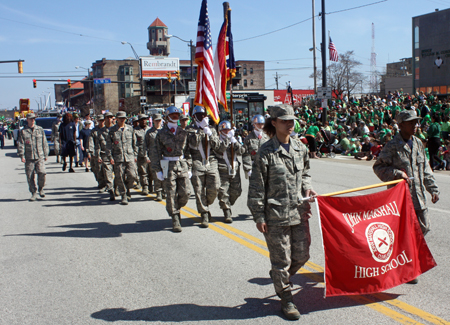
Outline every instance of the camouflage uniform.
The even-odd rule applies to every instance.
[[[403,139],[400,133],[397,133],[392,140],[388,142],[382,150],[373,167],[375,174],[384,182],[402,178],[400,173],[403,171],[410,177],[414,177],[410,186],[410,190],[415,211],[424,236],[430,229],[430,223],[426,199],[425,190],[432,194],[439,194],[439,190],[432,171],[429,164],[423,145],[420,139],[414,136],[412,138],[412,150]]]
[[[138,149],[136,143],[136,136],[132,127],[126,124],[123,129],[117,124],[110,128],[106,142],[106,155],[109,161],[112,159],[114,160],[114,173],[121,196],[124,197],[128,191],[132,188],[134,183],[137,179],[137,171],[135,159],[138,153]]]
[[[105,126],[106,127],[100,128],[97,132],[98,144],[95,148],[95,157],[101,158],[102,162],[99,166],[99,172],[103,172],[103,176],[107,192],[108,191],[113,190],[114,179],[113,172],[113,167],[107,155],[107,140],[109,137],[109,128]]]
[[[188,140],[192,162],[192,174],[191,181],[194,191],[196,200],[197,210],[200,214],[209,213],[209,207],[215,200],[220,185],[217,160],[215,156],[210,153],[222,146],[215,129],[211,129],[212,135],[208,137],[202,129],[193,123],[193,124],[185,129],[189,132]]]
[[[188,144],[188,131],[184,130],[178,126],[175,136],[171,131],[166,124],[158,132],[155,139],[155,145],[150,148],[150,153],[151,167],[156,173],[162,171],[160,160],[169,160],[169,167],[167,176],[162,183],[166,196],[166,210],[170,216],[179,215],[182,207],[186,205],[190,195],[189,172],[191,169],[191,162]]]
[[[257,153],[259,149],[262,144],[269,140],[269,138],[262,130],[259,138],[253,130],[244,140],[243,146],[245,150],[244,154],[242,155],[243,167],[244,171],[248,176],[248,172],[252,170],[252,165]]]
[[[18,140],[18,154],[21,159],[25,158],[25,168],[29,189],[32,194],[35,194],[37,190],[35,182],[35,172],[38,176],[38,187],[40,191],[45,185],[46,174],[44,160],[48,158],[49,149],[45,133],[42,127],[36,125],[32,129],[28,125],[19,131]]]
[[[98,183],[98,188],[105,188],[106,184],[104,172],[102,166],[102,164],[98,162],[99,154],[99,148],[100,144],[99,143],[100,139],[99,136],[100,128],[96,125],[92,130],[89,137],[89,142],[88,151],[91,155],[90,160],[91,168]]]
[[[53,122],[51,130],[52,130],[51,137],[52,140],[54,144],[54,152],[57,157],[57,159],[59,159],[60,151],[60,140],[59,127],[61,123],[61,121],[57,121]]]
[[[290,295],[289,279],[309,260],[310,234],[308,220],[311,215],[309,203],[305,201],[299,201],[307,189],[312,191],[308,151],[300,141],[290,138],[289,153],[281,146],[276,135],[260,147],[255,159],[249,183],[248,200],[248,206],[256,223],[266,223],[268,227],[268,232],[264,234],[269,251],[272,266],[271,273],[276,293],[282,298],[286,294]]]
[[[220,187],[218,191],[219,206],[223,210],[230,210],[231,207],[240,196],[242,192],[240,173],[240,163],[236,160],[237,155],[242,155],[245,151],[244,147],[237,142],[236,141],[233,145],[228,137],[221,136],[219,141],[223,144],[219,149],[214,151],[216,157],[218,162],[218,167],[220,178]],[[231,159],[231,146],[233,146],[234,152],[234,173],[230,175]]]
[[[142,188],[147,187],[148,189],[149,181],[149,165],[147,161],[148,160],[148,156],[145,143],[146,132],[150,129],[147,125],[145,129],[138,126],[134,131],[136,136],[137,142],[136,144],[138,148],[137,161],[137,169],[140,180],[140,184]]]
[[[155,145],[155,139],[157,134],[159,130],[154,127],[148,129],[145,135],[145,142],[146,154],[149,159],[150,159],[151,154],[151,150]],[[156,176],[156,171],[152,168],[152,164],[150,163],[149,165],[150,171],[148,175],[149,177],[148,183],[150,186],[153,179],[153,191],[158,193],[162,191],[162,183]]]

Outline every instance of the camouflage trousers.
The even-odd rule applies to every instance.
[[[114,167],[115,180],[117,181],[117,185],[120,193],[123,197],[125,194],[127,189],[133,188],[134,183],[137,179],[137,174],[136,163],[133,161],[129,162],[115,162]]]
[[[98,183],[99,188],[102,188],[106,186],[105,178],[103,170],[103,164],[98,162],[98,157],[91,156],[90,162],[91,168],[94,174],[95,178]]]
[[[219,206],[222,210],[231,209],[231,207],[241,195],[242,191],[239,165],[236,164],[235,167],[236,172],[235,176],[229,175],[228,169],[219,169],[220,179],[220,187],[218,191]]]
[[[430,231],[431,225],[429,216],[428,209],[424,209],[426,210],[415,210],[419,223],[421,229],[424,236]]]
[[[203,171],[197,170],[193,170],[192,173],[191,182],[193,187],[196,200],[197,210],[200,213],[210,212],[208,206],[212,204],[217,196],[217,193],[220,185],[219,178],[218,168],[216,163],[209,168]]]
[[[149,176],[150,170],[149,165],[147,162],[147,158],[143,157],[138,157],[137,160],[137,170],[140,182],[141,187],[148,186],[149,184]]]
[[[309,254],[310,240],[309,223],[307,219],[302,220],[301,224],[290,226],[268,226],[268,232],[264,234],[270,255],[271,266],[271,275],[276,292],[279,296],[283,291],[290,291],[290,277],[296,274],[299,269],[307,262],[310,256]]]
[[[149,178],[148,176],[149,181],[149,185],[151,185],[153,181],[153,191],[155,192],[162,191],[163,189],[163,185],[161,181],[157,178],[156,173],[157,172],[152,169],[150,169]]]
[[[190,181],[188,176],[187,165],[185,162],[182,164],[186,164],[185,168],[180,168],[180,162],[174,162],[170,162],[169,168],[168,175],[162,183],[164,190],[166,194],[166,210],[170,216],[180,213],[180,209],[187,204],[190,194]]]
[[[113,188],[113,184],[115,183],[113,171],[113,165],[111,165],[110,161],[105,157],[100,158],[102,159],[102,163],[100,163],[100,170],[102,171],[104,180],[105,181],[105,185],[107,188],[107,190],[112,190]]]
[[[45,186],[46,174],[45,168],[44,159],[39,159],[37,160],[26,160],[25,164],[25,168],[29,190],[32,193],[36,193],[37,191],[35,180],[35,174],[37,174],[38,181],[38,185],[39,189],[41,189]]]
[[[59,141],[54,141],[54,152],[56,156],[59,156],[61,151],[60,149],[60,145]]]

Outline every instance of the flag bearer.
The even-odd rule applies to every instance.
[[[139,178],[139,182],[142,187],[142,195],[149,195],[148,189],[149,183],[149,170],[148,157],[146,148],[145,143],[145,136],[148,130],[150,129],[147,124],[148,122],[148,116],[144,114],[139,114],[137,118],[138,118],[138,125],[134,131],[136,136],[137,142],[138,151],[137,160],[137,169]]]

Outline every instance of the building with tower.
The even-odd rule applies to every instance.
[[[149,40],[147,44],[147,48],[152,56],[170,56],[170,38],[165,36],[169,35],[168,34],[168,27],[157,17],[152,24],[148,28],[148,32]]]

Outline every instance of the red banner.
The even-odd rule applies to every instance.
[[[274,101],[277,102],[282,102],[283,104],[287,104],[292,105],[292,101],[291,94],[286,90],[274,90]],[[307,97],[312,96],[315,94],[314,90],[293,90],[293,92],[292,96],[295,104],[301,104],[303,98]]]
[[[343,197],[318,197],[325,255],[325,269],[326,297],[330,296],[377,293],[410,281],[432,268],[436,265],[422,233],[414,210],[409,188],[406,182],[401,182],[393,188],[373,194],[363,196]]]

